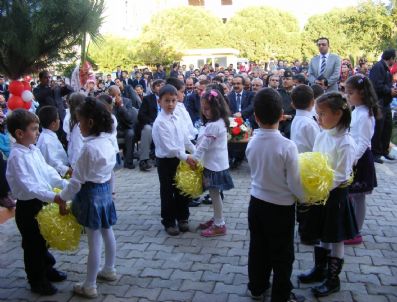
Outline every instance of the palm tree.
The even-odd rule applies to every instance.
[[[103,21],[104,0],[0,0],[0,72],[14,80],[26,74],[37,71],[60,59],[65,54],[71,51],[72,46],[81,45],[87,34],[94,42],[100,39],[99,29]],[[85,51],[85,44],[81,49]]]

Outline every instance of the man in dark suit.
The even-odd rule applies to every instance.
[[[126,71],[122,71],[122,77],[119,79],[123,82],[124,86],[131,85],[131,86],[133,85],[133,81],[130,77],[129,79],[128,72]]]
[[[2,75],[0,75],[0,94],[2,94],[7,102],[9,95],[8,86],[5,82],[4,76]]]
[[[294,87],[294,83],[293,76],[292,72],[289,70],[285,70],[282,80],[282,86],[278,90],[278,91],[282,98],[284,115],[285,120],[281,121],[279,124],[279,130],[285,137],[290,138],[290,132],[291,128],[292,120],[296,113],[296,110],[292,106],[291,93]]]
[[[138,109],[139,109],[140,99],[138,95],[134,89],[129,85],[126,85],[126,87],[120,79],[116,79],[115,82],[116,86],[118,86],[121,92],[121,95],[126,98],[129,98],[132,102],[133,106]]]
[[[186,108],[189,114],[193,124],[194,124],[199,120],[200,120],[201,107],[200,100],[201,93],[205,90],[206,86],[210,83],[208,80],[201,80],[195,84],[195,88],[194,92],[187,96],[184,102]]]
[[[253,99],[254,93],[244,90],[245,80],[243,76],[237,75],[233,79],[233,90],[229,93],[228,98],[229,107],[231,112],[234,117],[240,117],[244,120],[248,120],[252,123],[254,109],[253,106]],[[229,143],[229,157],[230,167],[233,169],[238,167],[241,163],[244,158],[246,146],[246,144],[240,143]]]
[[[138,110],[135,106],[134,108],[131,100],[127,98],[121,96],[121,93],[119,87],[114,85],[109,88],[109,95],[114,98],[114,102],[113,113],[117,120],[117,138],[124,138],[125,142],[125,148],[123,148],[124,160],[124,167],[130,169],[134,169],[135,167],[133,160],[134,147],[135,139],[135,132],[134,130],[137,123],[137,118]]]
[[[395,157],[389,154],[389,148],[392,132],[392,115],[390,105],[392,98],[397,96],[397,89],[392,87],[392,76],[389,69],[396,61],[396,49],[386,49],[383,53],[380,61],[374,65],[370,72],[369,77],[373,85],[378,97],[378,103],[382,113],[381,118],[375,120],[375,131],[371,143],[371,149],[374,156],[374,161],[378,163],[383,163],[382,156],[389,160],[395,160]]]
[[[153,80],[155,80],[160,79],[165,80],[166,74],[164,70],[163,65],[159,64],[156,64],[156,72],[153,73]]]
[[[112,79],[111,74],[107,74],[107,79],[105,83],[105,87],[106,89],[113,85],[115,85],[115,84]]]
[[[122,73],[121,66],[117,66],[116,74],[116,78],[122,79]]]
[[[160,89],[165,85],[165,81],[161,79],[153,81],[152,88],[153,93],[143,98],[142,104],[139,110],[138,115],[138,119],[141,132],[139,163],[140,170],[145,171],[150,170],[151,166],[148,161],[149,161],[150,150],[152,142],[152,127],[155,120],[160,109],[158,102]]]

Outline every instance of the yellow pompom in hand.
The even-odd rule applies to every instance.
[[[66,215],[63,216],[59,214],[59,206],[54,203],[49,203],[48,205],[43,207],[36,217],[42,235],[51,248],[63,251],[72,251],[77,249],[79,245],[82,228],[78,223],[74,215],[70,212]],[[54,189],[54,192],[58,193],[62,190]]]
[[[309,205],[319,204],[323,205],[325,204],[333,185],[334,173],[328,162],[327,156],[319,152],[308,152],[299,154],[299,165],[301,181],[302,183],[305,196],[305,202]]]
[[[203,171],[204,169],[202,165],[198,163],[196,169],[192,169],[185,161],[181,161],[178,166],[177,171],[175,177],[175,184],[178,189],[181,190],[182,194],[188,197],[192,198],[196,198],[200,196],[203,192]]]

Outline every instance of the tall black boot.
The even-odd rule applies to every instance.
[[[309,272],[298,275],[298,280],[302,283],[311,283],[324,281],[325,280],[327,271],[326,272],[327,264],[327,258],[330,252],[331,251],[322,247],[315,246],[314,251],[314,257],[315,265],[313,269]]]
[[[313,288],[312,289],[313,294],[317,297],[324,297],[330,295],[331,293],[338,292],[340,289],[340,282],[339,275],[341,271],[343,266],[344,260],[339,258],[333,257],[328,257],[328,268],[327,277],[324,283],[319,286],[317,286]]]

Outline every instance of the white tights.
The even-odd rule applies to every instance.
[[[344,242],[342,241],[343,242],[334,243],[330,243],[320,242],[320,245],[321,247],[326,249],[331,250],[331,252],[330,256],[342,259],[344,258]]]
[[[223,216],[223,203],[220,195],[220,191],[217,189],[209,189],[209,194],[212,201],[213,208],[214,210],[214,224],[218,226],[221,226],[225,224],[225,222]]]
[[[105,244],[105,264],[103,269],[106,271],[113,271],[114,269],[116,253],[116,243],[113,231],[111,227],[107,229],[102,228],[94,230],[95,229],[86,228],[86,231],[88,239],[88,244],[89,250],[87,262],[87,276],[83,287],[96,287],[96,281],[97,275],[100,269],[102,243],[101,236]]]

